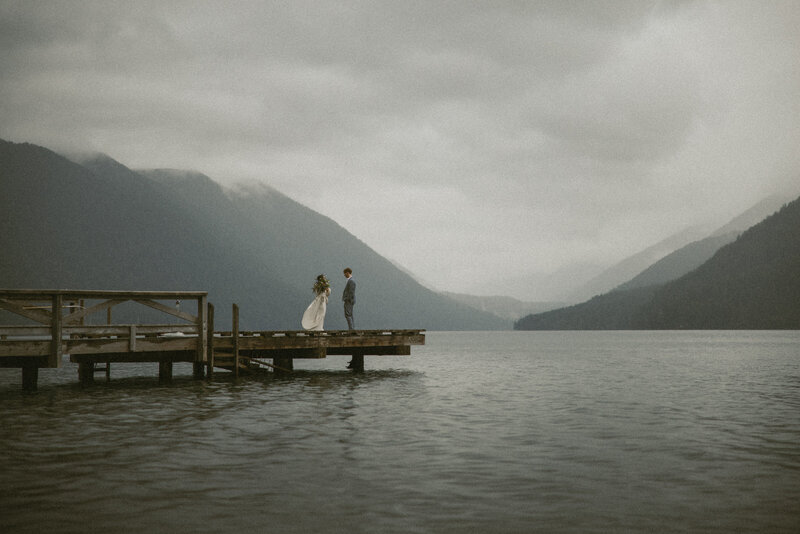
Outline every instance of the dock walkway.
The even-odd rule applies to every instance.
[[[158,362],[160,381],[170,381],[174,362],[192,362],[195,378],[213,377],[215,370],[231,371],[235,374],[259,372],[291,373],[294,359],[323,358],[332,355],[351,355],[353,372],[364,372],[364,355],[410,355],[412,345],[425,345],[424,330],[389,329],[373,330],[297,331],[239,331],[238,305],[232,304],[232,328],[227,331],[214,331],[214,305],[208,302],[207,292],[56,290],[0,289],[0,309],[11,313],[19,324],[0,326],[0,367],[13,367],[22,369],[22,388],[28,390],[36,390],[39,368],[60,368],[65,355],[78,366],[79,381],[85,384],[92,382],[97,371],[104,371],[110,380],[111,364],[131,362]],[[157,311],[160,321],[166,314],[172,322],[138,322],[134,324],[114,323],[112,310],[127,302]],[[104,324],[87,324],[87,319],[102,313],[106,315]],[[185,311],[187,301],[192,312]]]

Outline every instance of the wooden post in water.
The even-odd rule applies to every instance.
[[[207,344],[207,370],[206,375],[208,379],[213,378],[214,366],[214,349],[213,345],[214,325],[214,306],[212,303],[208,303],[208,321]]]
[[[38,373],[39,369],[37,364],[34,361],[33,364],[27,364],[22,367],[22,387],[24,391],[37,391]]]
[[[194,378],[199,379],[203,378],[205,366],[207,362],[207,337],[208,333],[207,314],[208,302],[205,295],[198,298],[197,317],[198,321],[197,325],[198,329],[198,341],[197,352],[194,363]]]
[[[51,348],[50,355],[48,362],[48,367],[61,367],[61,361],[63,353],[62,344],[62,294],[55,294],[52,298],[51,325]]]
[[[358,351],[354,350],[352,356],[350,367],[354,373],[364,373],[364,355],[363,351]]]
[[[285,376],[293,371],[293,358],[290,356],[282,355],[273,357],[273,370],[276,376]]]
[[[232,306],[232,330],[233,352],[233,367],[234,377],[238,379],[239,373],[239,309],[238,305],[234,303]]]
[[[159,360],[159,383],[169,383],[172,381],[173,363],[171,360]]]
[[[78,364],[78,371],[79,381],[82,386],[87,386],[91,385],[94,381],[94,362],[89,362],[83,361]]]

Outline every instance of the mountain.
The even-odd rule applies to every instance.
[[[721,227],[704,239],[692,242],[667,255],[631,279],[615,289],[628,289],[665,283],[678,278],[697,268],[708,260],[724,245],[734,241],[740,233],[759,222],[778,210],[793,198],[784,195],[772,195],[762,200]]]
[[[700,227],[690,227],[667,238],[619,262],[570,292],[565,299],[571,302],[581,302],[593,296],[607,292],[624,283],[640,273],[657,261],[679,248],[707,235]]]
[[[657,289],[650,303],[634,321],[635,328],[744,329],[800,329],[800,199],[796,199],[777,212],[740,235],[736,241],[723,247],[707,262],[691,273]]]
[[[692,271],[707,261],[723,246],[735,240],[738,235],[738,231],[720,235],[713,235],[704,239],[693,242],[669,254],[649,267],[627,282],[618,286],[616,290],[622,290],[661,284],[674,280]]]
[[[738,234],[755,225],[777,211],[784,205],[791,201],[797,195],[779,194],[774,194],[763,199],[712,233],[710,237],[718,237],[723,235]]]
[[[604,269],[603,265],[587,262],[571,262],[554,271],[526,271],[509,275],[502,273],[493,273],[493,284],[499,294],[519,295],[536,302],[563,302],[574,303],[578,300],[570,296],[571,290],[566,288],[574,288],[585,283],[593,278]]]
[[[668,238],[616,264],[569,294],[570,302],[579,302],[614,289],[628,289],[667,282],[678,278],[703,264],[722,246],[736,239],[739,234],[776,211],[784,204],[795,198],[787,195],[776,194],[763,199],[716,230],[709,234],[700,227],[691,227]]]
[[[441,292],[442,295],[467,305],[475,309],[491,313],[503,319],[514,321],[526,315],[533,313],[539,313],[564,306],[564,303],[552,302],[527,302],[505,296],[479,296],[447,292]]]
[[[593,298],[582,304],[526,317],[515,323],[515,328],[526,330],[579,329],[800,329],[800,199],[796,199],[743,233],[734,241],[720,248],[710,259],[688,274],[665,284],[616,290]]]
[[[334,291],[330,301],[326,329],[345,328],[339,297],[343,284],[342,268],[351,266],[359,288],[355,316],[358,328],[422,328],[434,330],[495,329],[510,328],[510,323],[427,290],[332,220],[305,207],[267,186],[229,191],[201,173],[160,169],[136,172],[103,155],[79,156],[73,162],[41,146],[0,141],[0,208],[3,214],[3,230],[0,234],[0,286],[7,288],[52,288],[154,290],[206,290],[215,306],[217,326],[229,324],[231,303],[240,305],[242,329],[298,329],[301,315],[313,298],[311,287],[316,275],[324,272],[331,279]]]

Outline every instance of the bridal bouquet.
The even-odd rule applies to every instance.
[[[330,283],[324,274],[318,276],[314,284],[313,289],[316,294],[320,294],[324,292],[330,288]]]

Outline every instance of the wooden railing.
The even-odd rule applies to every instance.
[[[125,291],[0,289],[0,308],[34,323],[28,324],[0,326],[0,357],[13,358],[6,366],[25,367],[28,359],[38,367],[60,367],[64,352],[91,353],[94,346],[103,347],[96,350],[110,351],[109,342],[93,342],[101,338],[114,339],[123,351],[131,352],[165,350],[163,344],[148,342],[146,339],[169,333],[191,337],[182,341],[181,347],[191,347],[196,353],[194,360],[199,365],[206,361],[208,349],[208,311],[207,292],[195,291]],[[122,324],[112,322],[112,310],[121,304],[131,302],[179,319],[181,324]],[[89,316],[106,313],[106,324],[85,324]],[[195,314],[180,310],[185,301],[197,310]],[[171,306],[160,301],[173,301],[175,305]]]

